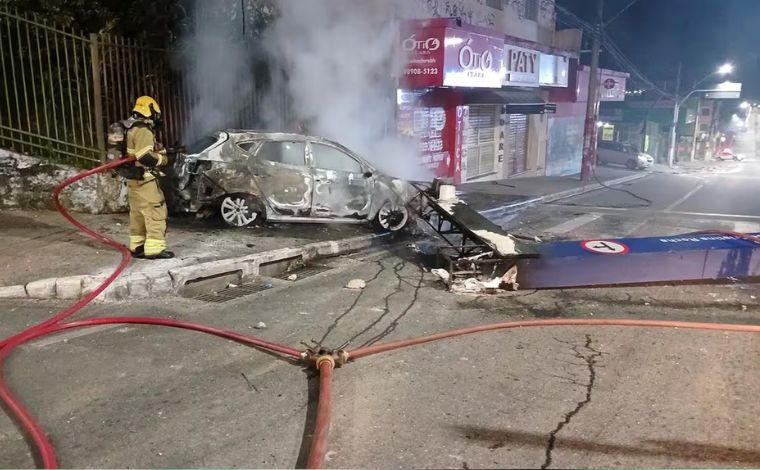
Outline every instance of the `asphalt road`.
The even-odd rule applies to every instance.
[[[755,419],[760,411],[760,339],[752,334],[609,328],[543,328],[483,334],[369,357],[335,371],[333,420],[327,466],[335,468],[403,468],[738,467],[760,467],[760,436]],[[138,326],[114,327],[57,335],[22,348],[5,367],[8,379],[49,433],[65,467],[258,467],[277,468],[303,465],[314,414],[316,380],[311,372],[245,347],[194,333]],[[458,296],[444,291],[413,250],[403,245],[330,260],[327,271],[292,283],[278,281],[273,289],[221,303],[172,297],[90,307],[82,316],[137,314],[178,318],[231,328],[294,346],[313,339],[335,347],[350,339],[352,347],[485,323],[531,318],[640,318],[760,324],[760,289],[756,284],[698,285],[518,292],[500,296]],[[654,202],[649,206],[627,193],[605,190],[527,210],[503,221],[514,229],[551,239],[682,233],[693,229],[746,227],[760,222],[760,211],[749,203],[736,206],[715,202],[741,200],[736,191],[757,194],[747,162],[737,174],[698,173],[679,175],[656,174],[623,187]],[[49,315],[61,304],[24,301],[0,303],[0,335],[5,336]],[[0,466],[31,468],[35,463],[25,439],[5,416],[0,416]],[[365,291],[350,291],[342,287],[354,277],[368,281]]]

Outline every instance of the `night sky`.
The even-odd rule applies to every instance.
[[[760,0],[640,0],[608,26],[606,31],[625,54],[649,79],[661,85],[667,81],[669,90],[673,89],[679,60],[683,62],[683,73],[684,85],[690,89],[693,84],[725,62],[733,63],[736,69],[730,80],[744,83],[743,98],[752,101],[760,101]],[[589,23],[593,22],[596,15],[596,0],[557,0],[557,4],[564,6]],[[605,19],[609,19],[632,0],[605,0]],[[620,66],[610,57],[602,54],[602,66],[621,70]],[[717,77],[707,83],[716,83],[724,80]],[[583,54],[584,61],[588,61],[590,54]]]

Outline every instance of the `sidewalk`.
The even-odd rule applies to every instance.
[[[246,229],[227,228],[220,222],[198,221],[190,217],[171,217],[167,237],[170,249],[177,255],[175,259],[155,261],[134,259],[122,275],[106,293],[105,298],[120,299],[136,294],[142,296],[175,291],[189,280],[238,270],[243,278],[257,275],[260,267],[282,259],[306,261],[320,255],[333,255],[368,247],[381,239],[366,225],[310,225],[275,224]],[[0,263],[4,268],[0,273],[0,298],[78,298],[92,290],[111,273],[120,260],[120,255],[113,250],[81,234],[55,211],[1,210],[0,215]],[[128,237],[128,214],[91,215],[75,214],[76,218],[93,229],[125,244]]]
[[[189,282],[233,274],[240,280],[248,280],[271,269],[271,265],[289,261],[306,262],[320,256],[334,255],[362,249],[383,241],[387,236],[374,233],[367,225],[347,225],[275,224],[247,229],[231,229],[218,222],[198,221],[190,217],[174,217],[169,220],[168,245],[178,256],[171,260],[152,261],[135,259],[126,270],[102,296],[108,300],[118,300],[130,297],[142,297],[180,291]],[[92,291],[112,272],[120,258],[118,253],[82,235],[56,212],[46,211],[0,210],[0,264],[6,268],[0,272],[0,298],[76,299]],[[599,182],[583,185],[577,177],[536,177],[459,185],[459,196],[486,217],[495,217],[532,203],[547,202],[601,188]],[[128,240],[128,214],[99,215],[75,214],[78,219],[98,232],[123,243]],[[648,172],[602,167],[597,169],[598,180],[610,185],[645,177]]]
[[[599,181],[593,178],[589,184],[583,184],[578,175],[565,177],[531,177],[503,180],[462,184],[458,186],[458,195],[472,207],[482,214],[488,217],[497,217],[501,214],[506,213],[527,205],[543,202],[549,202],[601,188],[600,181],[606,185],[614,185],[642,178],[648,175],[649,171],[635,171],[614,167],[600,167],[596,168],[596,176]]]

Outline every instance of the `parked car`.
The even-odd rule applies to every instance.
[[[204,138],[189,147],[186,154],[178,155],[173,166],[174,190],[173,204],[175,210],[191,213],[217,211],[226,223],[235,227],[244,227],[265,222],[358,223],[372,221],[381,229],[395,231],[402,229],[410,218],[406,205],[411,191],[408,183],[380,172],[367,161],[338,143],[322,138],[295,134],[262,132],[243,130],[224,130]]]
[[[732,149],[728,148],[724,148],[724,149],[715,154],[715,159],[721,161],[728,160],[739,161],[743,160],[743,156],[740,154],[734,153]]]
[[[653,157],[645,153],[639,151],[633,145],[626,143],[605,141],[598,142],[597,159],[600,164],[612,164],[623,165],[630,170],[650,168],[654,162]]]

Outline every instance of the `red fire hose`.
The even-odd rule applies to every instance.
[[[313,469],[323,468],[324,461],[327,450],[331,416],[332,398],[332,375],[335,365],[334,361],[328,356],[317,361],[316,365],[319,372],[319,390],[316,421],[315,428],[307,461],[307,469]]]
[[[123,317],[97,318],[61,323],[76,313],[98,296],[117,278],[130,262],[132,254],[125,246],[98,233],[74,219],[60,203],[59,196],[64,188],[88,176],[108,171],[135,159],[124,159],[86,171],[66,180],[56,187],[53,193],[54,204],[61,214],[78,229],[93,238],[119,251],[122,255],[122,260],[112,274],[100,285],[82,299],[44,321],[10,337],[0,341],[0,397],[7,407],[9,412],[29,435],[41,458],[44,468],[58,468],[55,451],[41,427],[8,388],[5,382],[3,371],[4,361],[19,345],[43,336],[71,329],[110,324],[137,324],[172,327],[202,332],[244,344],[289,358],[300,360],[305,357],[299,350],[250,336],[209,326],[169,319],[145,317]],[[760,333],[760,325],[720,324],[646,320],[560,319],[507,322],[470,327],[431,335],[360,348],[349,353],[349,360],[354,360],[371,355],[455,337],[484,332],[517,328],[569,326],[656,327],[720,331]],[[308,468],[321,468],[324,464],[328,443],[332,397],[332,375],[336,363],[330,356],[316,358],[316,367],[320,374],[316,424],[307,461]],[[704,233],[727,234],[760,244],[760,238],[752,235],[722,231],[712,231]]]
[[[100,294],[117,278],[130,262],[131,254],[128,248],[91,229],[78,221],[62,206],[59,200],[60,193],[68,186],[84,178],[101,172],[105,172],[124,164],[134,161],[134,157],[109,163],[67,179],[57,186],[53,192],[53,202],[60,213],[71,223],[81,231],[93,238],[119,251],[122,255],[122,260],[112,274],[93,291],[80,300],[46,320],[10,337],[0,341],[0,398],[7,407],[10,415],[27,431],[39,453],[44,468],[57,468],[57,459],[53,448],[44,432],[32,416],[12,393],[5,382],[3,367],[4,361],[19,345],[36,338],[68,329],[98,325],[121,323],[156,325],[187,329],[214,335],[245,344],[264,350],[299,360],[302,356],[298,350],[250,336],[203,325],[169,319],[133,317],[98,318],[67,323],[60,323],[75,314]]]

